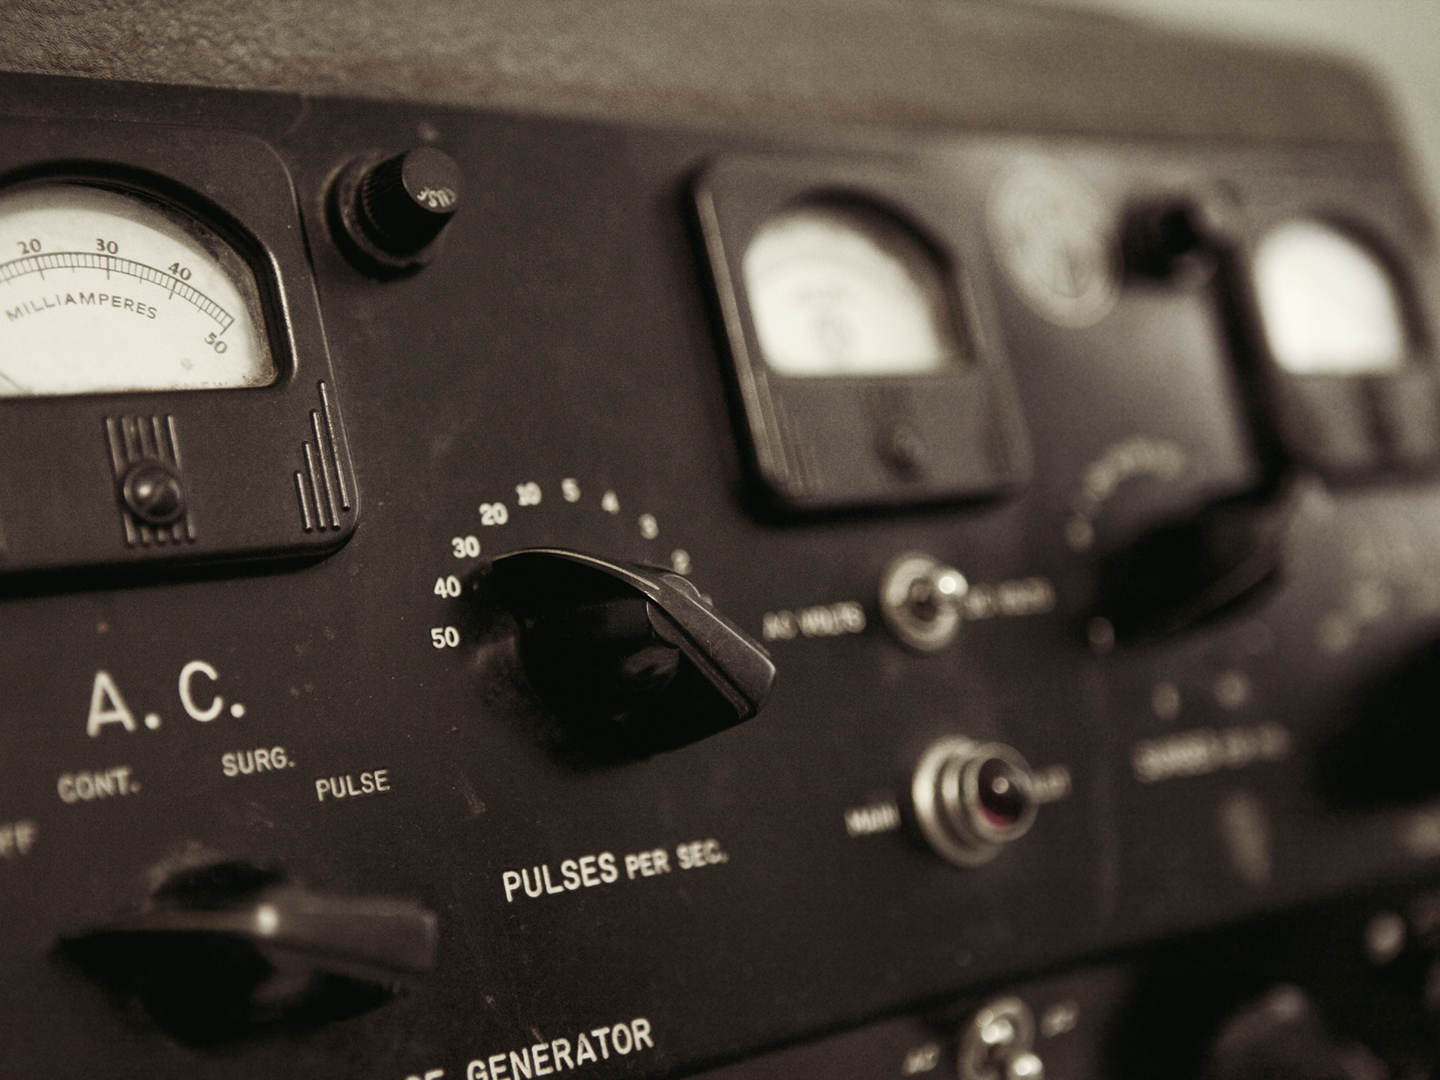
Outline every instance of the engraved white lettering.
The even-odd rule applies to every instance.
[[[662,847],[618,856],[608,851],[560,860],[558,875],[549,862],[500,872],[500,884],[507,903],[514,903],[522,890],[525,896],[534,899],[614,884],[622,879],[629,881],[666,876],[675,868],[670,852]],[[675,858],[681,870],[724,864],[730,857],[713,838],[681,845],[675,849]],[[330,783],[321,780],[317,785]]]
[[[676,852],[677,861],[681,870],[693,869],[722,864],[729,861],[729,855],[721,849],[718,841],[711,839],[697,841],[677,847]]]
[[[559,1038],[551,1042],[551,1053],[555,1063],[555,1068],[557,1072],[564,1068],[574,1069],[576,1067],[570,1056],[571,1045],[569,1039]]]
[[[1000,616],[1015,617],[1049,613],[1056,605],[1056,593],[1053,584],[1040,576],[1013,581],[1004,581],[997,584],[972,583],[963,598],[961,611],[967,620],[978,621]]]
[[[133,794],[139,790],[139,784],[131,780],[131,766],[124,765],[101,771],[80,771],[62,774],[57,781],[57,793],[62,801],[71,804]]]
[[[231,777],[294,767],[296,763],[282,746],[276,746],[268,749],[258,748],[252,751],[241,751],[229,752],[221,755],[221,766],[223,775]]]
[[[521,887],[521,878],[520,874],[512,870],[503,871],[502,878],[502,884],[504,889],[507,902],[513,902],[513,895],[515,891]]]
[[[607,1043],[609,1032],[608,1028],[601,1027],[590,1031],[590,1035],[595,1036],[600,1045],[602,1059],[608,1059],[609,1055],[609,1049]]]
[[[224,707],[224,700],[217,695],[213,697],[208,707],[201,709],[195,702],[193,695],[193,679],[197,674],[203,675],[212,682],[217,681],[219,677],[217,670],[205,661],[196,660],[188,663],[182,668],[179,678],[179,694],[183,708],[190,717],[201,722],[208,722],[215,719]]]
[[[327,796],[333,799],[339,799],[386,793],[390,791],[388,769],[377,769],[370,772],[361,773],[358,789],[353,774],[336,777],[324,777],[316,779],[315,786],[318,801],[323,803]],[[284,747],[278,747],[270,752],[270,759],[273,765],[275,749],[284,755]],[[237,759],[236,765],[240,772],[245,771],[242,763]]]
[[[887,801],[852,808],[844,811],[844,819],[847,833],[851,838],[892,831],[899,828],[901,824],[900,812],[895,802]]]
[[[577,1037],[577,1053],[576,1057],[577,1067],[587,1061],[594,1062],[599,1060],[586,1034],[582,1032]]]
[[[1203,775],[1226,769],[1238,769],[1257,762],[1278,761],[1288,756],[1292,739],[1285,728],[1275,723],[1265,723],[1256,726],[1236,727],[1220,730],[1205,728],[1135,743],[1131,752],[1131,762],[1137,779],[1144,783],[1152,783],[1172,778]]]
[[[762,618],[762,640],[793,640],[798,635],[808,638],[841,636],[862,633],[867,626],[863,608],[858,602],[844,601],[831,604],[808,607],[794,612],[786,610],[765,613]]]
[[[107,671],[101,670],[96,672],[92,688],[92,695],[87,725],[87,734],[91,737],[97,737],[105,724],[119,723],[129,732],[134,732],[137,726],[133,715],[123,698],[111,675]]]

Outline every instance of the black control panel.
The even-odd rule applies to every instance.
[[[0,103],[0,1057],[3,1074],[526,1080],[544,1076],[1099,1078],[1426,1077],[1440,1063],[1440,774],[1436,771],[1440,586],[1435,249],[1398,149],[1385,143],[865,125],[625,122],[320,96],[206,90],[204,120],[184,115],[188,90],[7,74]]]

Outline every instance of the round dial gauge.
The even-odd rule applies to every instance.
[[[782,375],[798,377],[907,375],[934,372],[958,357],[941,269],[916,238],[878,213],[822,206],[807,206],[780,214],[761,227],[744,254],[742,270],[759,348],[770,367]]]
[[[138,196],[83,183],[56,182],[19,188],[0,195],[0,334],[0,396],[41,396],[262,386],[275,381],[276,366],[262,329],[258,291],[252,270],[228,244],[194,218]]]
[[[1113,224],[1104,205],[1079,174],[1057,161],[1024,158],[1003,172],[990,195],[988,221],[992,246],[1013,287],[1031,310],[1061,327],[1080,328],[1095,324],[1111,310],[1118,296]]]
[[[1264,329],[1272,355],[1281,368],[1294,374],[1358,375],[1394,372],[1403,365],[1408,348],[1399,292],[1389,272],[1372,252],[1332,227],[1313,220],[1293,220],[1274,229],[1259,243],[1254,260],[1255,286]]]

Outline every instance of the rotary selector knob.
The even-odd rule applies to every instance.
[[[459,166],[449,155],[434,147],[422,146],[379,161],[372,157],[356,161],[342,173],[333,190],[331,211],[346,251],[363,269],[397,271],[418,268],[433,259],[445,228],[461,206],[462,175]]]
[[[649,566],[619,563],[565,549],[527,549],[496,557],[491,567],[491,586],[518,622],[521,657],[532,686],[558,715],[611,752],[645,753],[679,747],[749,719],[765,704],[776,669],[765,648],[714,609],[692,583],[677,574]]]
[[[1126,640],[1152,639],[1179,632],[1226,611],[1259,591],[1275,577],[1283,562],[1285,538],[1299,504],[1298,489],[1291,485],[1276,491],[1266,490],[1213,503],[1193,515],[1152,528],[1131,543],[1102,557],[1096,569],[1097,613],[1109,621],[1117,637]]]
[[[1023,837],[1035,820],[1039,804],[1030,767],[1017,751],[1001,743],[980,743],[961,737],[946,737],[932,744],[921,757],[912,781],[912,802],[922,833],[939,855],[956,864],[970,868],[991,861],[1005,845]]]

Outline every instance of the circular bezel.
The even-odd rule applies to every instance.
[[[1119,297],[1119,247],[1114,215],[1076,169],[1053,158],[1023,157],[1006,167],[992,186],[987,207],[987,223],[992,249],[1015,292],[1034,313],[1065,329],[1080,329],[1097,323],[1111,311]]]
[[[970,758],[957,767],[948,767],[941,772],[941,799],[952,822],[957,828],[971,831],[981,842],[997,844],[1009,843],[1025,835],[1033,824],[1038,811],[1029,766],[1017,752],[1004,744],[990,743],[979,747]],[[1016,782],[1023,787],[1024,809],[1013,824],[999,828],[988,821],[979,790],[979,774],[989,760],[999,760],[1005,763],[1016,777]]]
[[[1027,812],[1013,826],[998,830],[984,822],[979,803],[977,772],[985,761],[998,757],[1027,779],[1032,773],[1021,754],[999,742],[982,744],[961,736],[949,736],[932,743],[922,755],[912,779],[912,805],[922,833],[937,853],[957,866],[976,867],[992,860],[1005,844],[1020,838],[1032,826],[1039,808],[1031,788]]]
[[[947,764],[956,759],[965,760],[975,752],[979,744],[963,737],[953,736],[940,739],[927,748],[916,768],[912,783],[912,801],[917,821],[923,834],[934,850],[948,861],[964,867],[975,867],[990,861],[999,853],[999,844],[971,843],[961,838],[948,825],[940,796],[940,775]]]

